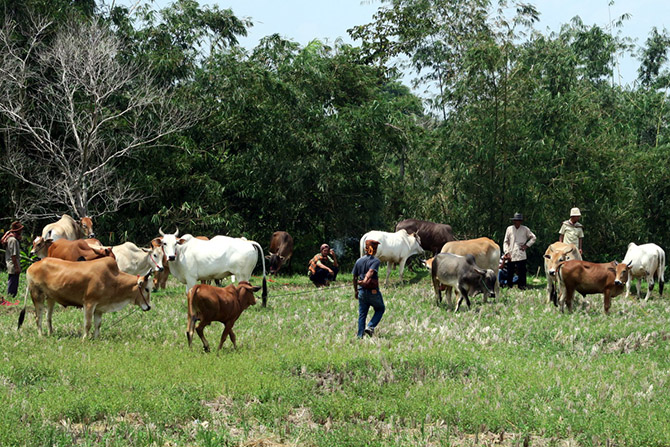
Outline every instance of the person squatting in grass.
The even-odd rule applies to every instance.
[[[385,307],[382,295],[379,289],[378,272],[380,264],[380,260],[374,256],[376,253],[379,242],[374,240],[367,240],[365,243],[365,255],[357,260],[352,271],[353,277],[354,299],[358,299],[359,303],[358,331],[357,334],[358,338],[362,338],[365,334],[372,336],[385,311]],[[366,321],[370,305],[374,308],[375,313],[366,328]]]
[[[20,259],[20,243],[22,232],[24,228],[20,222],[16,221],[11,224],[10,229],[2,237],[0,242],[5,248],[5,258],[8,274],[8,284],[7,291],[8,295],[15,298],[17,294],[21,270]],[[10,302],[0,297],[0,305],[12,305],[17,303]]]
[[[320,246],[320,253],[316,255],[310,260],[308,268],[308,274],[310,279],[315,285],[317,287],[329,286],[331,281],[335,281],[339,270],[339,265],[334,251],[330,248],[328,244],[325,243]]]

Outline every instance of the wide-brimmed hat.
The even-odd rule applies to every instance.
[[[516,221],[523,221],[524,219],[522,213],[517,212],[517,213],[513,214],[515,215],[509,220]]]
[[[24,227],[19,221],[15,221],[11,223],[11,226],[9,231],[21,231],[25,228]]]
[[[571,209],[570,213],[570,217],[577,216],[581,216],[580,209],[576,207],[575,207]]]

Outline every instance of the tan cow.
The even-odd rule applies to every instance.
[[[225,325],[218,348],[219,351],[229,334],[234,347],[236,348],[236,337],[232,329],[234,324],[244,310],[250,306],[256,304],[256,300],[253,294],[262,288],[252,286],[248,281],[240,281],[238,285],[231,284],[223,288],[200,284],[192,287],[187,294],[188,308],[187,338],[189,347],[191,347],[194,328],[203,343],[205,352],[209,352],[209,344],[204,335],[204,328],[214,321],[220,321]],[[196,328],[195,326],[196,321],[201,321]]]
[[[558,283],[556,276],[556,270],[559,263],[570,260],[582,260],[581,254],[575,245],[561,242],[555,242],[548,247],[544,255],[544,267],[547,280],[547,292],[548,294],[547,303],[551,302],[558,307],[558,296],[559,292],[557,291]]]
[[[94,337],[98,337],[103,313],[121,310],[129,303],[135,304],[145,311],[151,310],[150,297],[153,286],[150,276],[151,272],[144,276],[137,276],[124,273],[119,270],[115,260],[109,257],[86,262],[72,262],[54,258],[46,258],[30,266],[27,271],[28,289],[35,307],[38,331],[42,336],[42,315],[45,302],[47,307],[47,319],[49,334],[53,334],[52,319],[54,305],[58,303],[65,307],[71,306],[83,308],[85,320],[83,338],[87,337],[93,321],[95,326]],[[19,316],[19,329],[24,321],[26,306]]]
[[[455,241],[447,242],[442,248],[441,253],[450,253],[462,256],[470,254],[474,256],[476,265],[483,270],[491,269],[495,274],[496,280],[494,293],[499,297],[499,284],[498,277],[500,254],[500,247],[492,240],[486,237],[460,241]],[[486,294],[484,294],[484,302],[486,302]]]
[[[604,312],[608,313],[611,306],[611,298],[619,295],[624,291],[630,269],[630,264],[620,264],[615,261],[608,263],[594,263],[577,260],[572,260],[558,264],[557,273],[560,283],[559,288],[561,292],[560,301],[561,312],[566,304],[570,312],[572,309],[572,301],[576,290],[583,295],[599,293],[603,293],[604,299]]]

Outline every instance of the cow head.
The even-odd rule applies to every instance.
[[[264,257],[269,260],[269,266],[270,274],[276,274],[280,269],[283,265],[286,259],[285,257],[277,253],[270,252],[270,254]]]
[[[573,246],[566,248],[556,250],[550,245],[544,255],[545,261],[545,268],[547,273],[551,276],[555,276],[559,263],[569,260],[576,259],[581,259],[581,256],[575,256],[576,248]]]
[[[151,277],[152,271],[153,270],[149,270],[146,275],[142,276],[138,276],[137,283],[138,289],[138,293],[135,300],[135,304],[139,306],[143,311],[147,311],[151,309],[151,293],[153,289],[154,283]]]
[[[410,247],[411,247],[409,256],[416,255],[423,255],[424,251],[422,247],[421,246],[421,241],[419,235],[416,233],[414,233],[409,235],[410,241]]]
[[[80,219],[79,224],[80,225],[83,236],[83,238],[94,238],[95,236],[93,229],[93,225],[92,220],[90,217],[84,217]]]
[[[433,257],[426,260],[423,260],[421,261],[423,266],[428,269],[429,273],[430,272],[432,268],[432,264],[434,259],[434,257]]]
[[[179,232],[178,227],[175,233],[171,234],[166,234],[162,232],[162,228],[159,228],[159,232],[161,235],[161,245],[168,262],[175,261],[176,258],[177,246],[185,243],[187,241],[184,239],[177,239]]]
[[[254,293],[259,291],[262,287],[252,286],[248,281],[240,281],[237,288],[238,292],[238,297],[241,303],[245,308],[251,305],[255,305],[257,301],[255,298]]]
[[[632,264],[632,260],[627,264],[622,263],[620,264],[615,261],[614,263],[615,277],[614,281],[615,285],[619,286],[623,285],[627,283],[628,279],[629,272]]]
[[[147,254],[148,259],[153,271],[156,272],[161,272],[164,270],[163,263],[163,259],[164,255],[161,243],[160,242],[160,238],[155,238],[157,239],[152,240],[149,248],[142,248],[142,251]]]
[[[52,243],[53,243],[53,239],[49,238],[43,238],[39,236],[34,239],[32,249],[30,253],[31,257],[36,255],[40,259],[44,259],[48,254],[48,250]]]
[[[485,270],[475,266],[476,273],[480,275],[480,282],[476,288],[478,290],[482,292],[482,294],[488,293],[490,298],[495,298],[495,291],[496,275],[494,271],[490,269]],[[468,255],[469,257],[473,255]],[[474,261],[474,258],[471,259]]]

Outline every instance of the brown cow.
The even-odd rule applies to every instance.
[[[284,264],[289,263],[293,253],[294,243],[292,236],[288,233],[284,231],[277,231],[272,234],[270,245],[269,254],[265,257],[270,261],[269,266],[270,274],[276,274]]]
[[[402,229],[406,230],[408,234],[414,234],[418,235],[421,241],[421,248],[431,251],[434,255],[438,254],[446,242],[454,241],[455,239],[450,225],[414,219],[407,219],[398,223],[395,228],[396,232]]]
[[[109,248],[100,246],[96,247],[90,245],[83,239],[72,241],[65,239],[60,239],[50,243],[48,247],[48,257],[61,259],[69,261],[89,261],[107,256],[114,258],[113,251]]]
[[[94,238],[92,218],[85,217],[77,221],[67,214],[63,214],[60,220],[56,222],[47,225],[43,228],[42,235],[35,238],[31,255],[37,254],[47,241],[55,241],[61,239],[75,240],[82,238]],[[46,256],[46,252],[42,251],[42,258]]]
[[[555,242],[548,247],[544,255],[544,266],[547,279],[547,295],[548,293],[547,303],[551,301],[556,306],[558,306],[558,295],[557,290],[558,284],[556,276],[556,270],[559,263],[570,260],[582,260],[581,254],[575,245],[561,242]]]
[[[236,337],[232,329],[234,324],[244,310],[250,306],[257,303],[253,293],[258,291],[261,287],[255,287],[246,281],[240,281],[238,285],[231,284],[223,288],[200,284],[192,287],[187,294],[188,308],[187,338],[189,347],[191,347],[194,327],[202,341],[205,351],[210,352],[209,344],[204,335],[204,328],[214,321],[220,321],[225,325],[218,348],[219,351],[229,334],[234,347],[236,348]],[[194,326],[197,320],[201,320],[197,327]]]
[[[119,271],[116,261],[108,257],[84,263],[66,261],[55,258],[46,258],[30,266],[27,271],[28,290],[34,303],[39,334],[43,335],[42,324],[42,314],[45,301],[47,306],[47,318],[49,334],[53,334],[52,319],[54,304],[58,303],[65,307],[71,306],[84,308],[85,320],[83,338],[87,338],[93,320],[95,326],[94,337],[98,337],[103,313],[121,310],[129,303],[137,304],[144,311],[150,310],[150,296],[153,286],[150,276],[151,272],[144,276],[131,275]],[[25,305],[19,317],[19,329],[25,317]]]
[[[598,293],[603,293],[604,299],[604,312],[608,313],[611,306],[611,298],[619,295],[624,291],[630,269],[630,265],[614,262],[608,263],[594,263],[577,260],[570,260],[559,264],[557,272],[559,278],[561,295],[560,300],[561,312],[566,304],[570,312],[572,308],[572,302],[575,290],[584,295]]]

